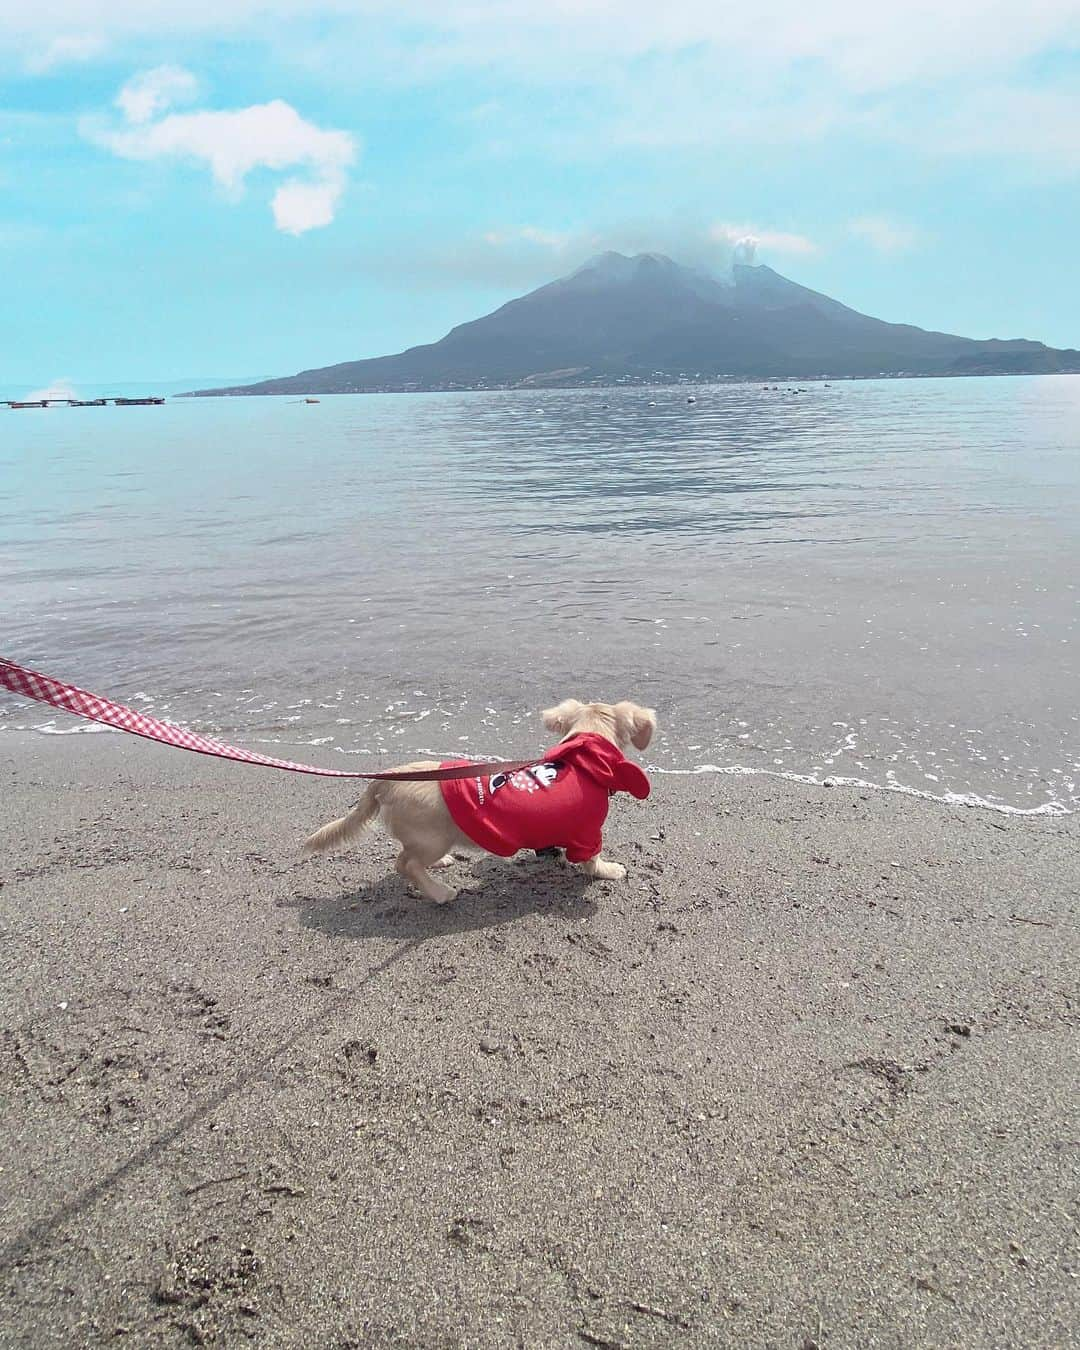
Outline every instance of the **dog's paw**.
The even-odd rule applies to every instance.
[[[443,870],[453,866],[456,860],[454,854],[448,853],[437,861],[429,865],[429,870]]]
[[[592,878],[615,881],[624,879],[626,875],[626,869],[623,865],[602,859],[593,861],[585,867],[586,874]]]
[[[437,905],[444,905],[449,903],[455,899],[457,895],[457,891],[447,885],[437,884],[431,888],[428,898]]]

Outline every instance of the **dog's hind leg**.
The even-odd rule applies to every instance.
[[[408,881],[412,883],[423,896],[437,904],[445,904],[454,899],[456,892],[450,887],[435,879],[427,869],[441,859],[429,860],[419,856],[407,847],[403,847],[395,863],[395,870]]]
[[[453,899],[455,891],[435,879],[427,869],[449,864],[452,848],[468,842],[453,823],[437,784],[431,783],[394,783],[392,791],[384,792],[383,824],[401,845],[401,852],[395,865],[397,872],[416,887],[423,896],[436,903],[444,904]],[[420,762],[410,768],[423,769],[437,766]]]

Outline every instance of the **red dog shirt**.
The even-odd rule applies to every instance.
[[[603,827],[611,795],[623,789],[640,800],[649,796],[650,784],[644,772],[607,739],[591,732],[571,737],[548,750],[543,759],[531,767],[512,773],[440,782],[440,788],[453,821],[468,838],[492,854],[507,857],[522,849],[542,850],[554,846],[564,849],[569,862],[585,862],[601,852]],[[449,761],[445,767],[468,761]]]

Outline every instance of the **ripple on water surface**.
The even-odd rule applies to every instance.
[[[526,753],[544,739],[535,710],[562,696],[636,697],[661,709],[663,731],[648,756],[659,770],[779,773],[812,781],[851,778],[881,788],[1025,811],[1074,809],[1080,772],[1080,735],[1076,707],[1080,379],[1044,378],[812,383],[797,397],[755,386],[698,386],[693,406],[678,388],[334,398],[312,407],[279,399],[173,401],[159,409],[56,410],[11,425],[0,510],[0,554],[5,570],[5,655],[181,722],[256,745],[319,746],[321,759],[385,761],[418,753]],[[81,726],[5,698],[0,725],[74,734]]]

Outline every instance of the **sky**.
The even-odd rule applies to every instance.
[[[660,252],[723,272],[738,240],[756,240],[756,260],[877,317],[978,337],[1028,337],[1080,348],[1080,0],[917,0],[884,7],[851,0],[764,0],[753,6],[698,0],[166,0],[0,0],[0,385],[38,389],[56,382],[245,380],[391,352],[430,340],[608,249]]]

